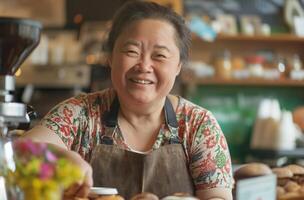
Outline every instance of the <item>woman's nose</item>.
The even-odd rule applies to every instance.
[[[141,72],[151,72],[153,69],[153,64],[152,60],[150,56],[141,56],[141,57],[137,65],[137,70]]]

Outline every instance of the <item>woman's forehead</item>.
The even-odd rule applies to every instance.
[[[163,20],[155,19],[144,19],[140,20],[136,20],[124,27],[118,37],[119,38],[126,40],[131,40],[137,38],[149,38],[157,39],[160,41],[166,42],[173,41],[175,42],[176,36],[176,32],[173,26],[168,22]]]
[[[132,21],[131,22],[126,24],[122,30],[122,32],[126,31],[130,31],[130,29],[134,29],[133,28],[145,26],[145,28],[151,28],[152,30],[158,28],[163,29],[167,29],[167,30],[171,29],[171,30],[175,31],[174,27],[171,23],[166,20],[157,18],[146,18],[144,19],[140,19]]]

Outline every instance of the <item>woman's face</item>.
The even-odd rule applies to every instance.
[[[109,59],[109,64],[111,67],[111,76],[114,88],[117,92],[120,99],[124,102],[129,102],[134,104],[151,103],[156,100],[161,100],[169,93],[173,86],[177,75],[179,74],[181,68],[180,59],[180,53],[175,40],[175,30],[172,25],[164,21],[153,19],[146,19],[133,22],[123,29],[122,33],[120,34],[115,43],[113,51]]]

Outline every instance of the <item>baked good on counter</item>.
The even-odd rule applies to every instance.
[[[294,192],[298,192],[300,190],[301,186],[297,183],[293,181],[288,181],[284,187],[284,188],[287,193]]]
[[[302,166],[293,164],[283,167],[278,168],[274,168],[273,167],[272,172],[277,175],[277,198],[280,200],[303,200],[304,198],[304,169]]]
[[[122,196],[118,195],[107,195],[103,196],[99,195],[89,195],[89,197],[85,198],[83,198],[75,197],[74,200],[124,200],[124,198]]]
[[[286,183],[292,179],[293,175],[292,171],[289,168],[283,167],[279,168],[273,168],[272,171],[275,175],[276,173],[277,179],[277,184],[278,186],[282,186],[286,185]]]
[[[170,195],[163,198],[160,200],[199,200],[199,199],[195,197],[190,195],[191,194],[185,193],[175,193],[172,195]]]
[[[96,199],[94,200],[124,200],[124,198],[122,196],[118,195],[110,195],[108,196],[103,196],[99,197]]]
[[[304,167],[303,167],[299,165],[291,164],[293,165],[289,165],[285,167],[288,168],[293,174],[292,180],[293,180],[299,184],[301,185],[304,184]]]
[[[272,174],[272,170],[266,165],[262,163],[247,163],[249,164],[245,164],[238,168],[234,173],[234,177],[235,181],[236,181],[247,178],[260,176]]]
[[[132,197],[131,200],[159,200],[158,196],[155,195],[155,194],[147,192],[143,192],[143,193],[138,194]]]
[[[286,192],[284,188],[285,187],[279,186],[276,187],[276,192],[277,196],[281,196],[285,194]]]
[[[290,192],[288,193],[283,194],[285,195],[279,196],[278,195],[278,200],[303,200],[303,196],[298,196],[300,195],[296,192]]]
[[[271,168],[262,163],[251,163],[240,166],[234,173],[234,177],[235,181],[248,178],[266,175],[273,174],[277,175],[277,186],[276,191],[278,200],[304,200],[304,167],[297,165],[292,164],[284,167],[280,167],[269,169]],[[235,193],[235,190],[232,191]]]
[[[265,164],[261,163],[257,163],[253,162],[254,163],[249,163],[242,165],[235,170],[234,173],[234,184],[232,192],[234,199],[236,195],[236,185],[240,180],[250,178],[267,175],[272,174],[272,170]]]

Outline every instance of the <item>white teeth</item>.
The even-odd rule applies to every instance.
[[[144,80],[132,79],[134,82],[142,84],[149,84],[153,82],[145,80]]]

